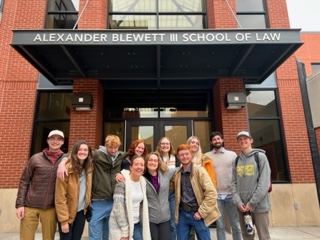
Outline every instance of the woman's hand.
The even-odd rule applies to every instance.
[[[129,236],[127,237],[121,237],[120,240],[129,240]]]
[[[61,231],[64,233],[68,233],[69,231],[69,224],[67,223],[68,224],[61,225]]]

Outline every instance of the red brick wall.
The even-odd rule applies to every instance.
[[[314,63],[320,63],[320,32],[303,32],[301,35],[301,40],[304,44],[296,51],[295,55],[296,59],[304,64],[307,77],[311,75],[312,73],[312,69],[311,64]],[[316,129],[317,137],[318,149],[320,149],[319,129]]]
[[[229,0],[230,1],[222,0],[209,0],[207,1],[208,23],[208,28],[211,29],[224,29],[237,28],[237,22],[234,16],[233,17],[233,12],[236,16],[236,12],[235,1]],[[230,7],[228,6],[227,2],[229,3]],[[215,14],[210,14],[210,13],[214,13]]]
[[[20,175],[29,157],[31,138],[33,123],[36,94],[36,87],[38,74],[36,70],[10,46],[12,35],[12,29],[42,29],[44,25],[45,9],[46,1],[29,0],[27,1],[5,1],[2,18],[0,26],[0,105],[0,130],[1,134],[0,141],[0,151],[3,153],[0,157],[0,188],[12,188],[18,186]]]
[[[70,122],[69,147],[70,150],[75,141],[82,139],[86,140],[90,144],[93,149],[97,148],[101,143],[102,136],[103,112],[103,89],[98,79],[75,79],[73,85],[73,93],[82,92],[87,92],[92,94],[93,100],[93,107],[91,111],[77,111],[74,109],[71,110],[70,118],[71,118]]]
[[[266,6],[268,14],[267,15],[269,20],[269,24],[270,28],[275,28],[273,29],[282,28],[289,29],[290,27],[289,19],[288,14],[286,2],[286,0],[269,0],[267,1],[266,2]]]
[[[316,137],[318,145],[318,150],[319,148],[320,149],[320,148],[319,147],[320,141],[320,127],[319,127],[315,129]],[[320,154],[320,150],[319,151]]]
[[[311,156],[307,132],[305,119],[301,96],[300,87],[297,74],[296,65],[294,57],[290,57],[277,71],[279,98],[284,130],[284,135],[286,143],[290,174],[292,183],[312,183],[315,181]],[[303,142],[307,144],[300,144]]]
[[[83,13],[79,21],[78,28],[79,29],[106,29],[107,11],[107,0],[90,0],[87,5],[85,9],[84,8],[87,1],[88,0],[80,0],[79,16],[83,9],[84,9]]]
[[[73,93],[82,92],[88,92],[92,94],[93,100],[93,107],[92,111],[78,112],[73,109],[70,116],[70,133],[69,150],[75,141],[81,139],[86,139],[93,149],[98,148],[99,145],[103,143],[102,141],[103,119],[103,88],[98,79],[74,79],[73,88]],[[79,16],[83,9],[83,13],[79,20],[78,29],[106,29],[107,9],[107,0],[90,0],[85,7],[87,0],[80,0]]]
[[[299,61],[305,63],[306,75],[309,76],[313,73],[312,72],[311,63],[320,63],[320,32],[310,33],[304,32],[306,33],[301,33],[301,40],[304,44],[298,49],[294,55],[295,55],[298,60]]]
[[[292,56],[283,64],[278,68],[276,72],[279,95],[280,109],[282,120],[283,120],[284,136],[286,144],[289,164],[289,170],[292,183],[312,183],[315,181],[313,168],[307,132],[301,96],[301,94],[296,65],[295,58]],[[271,0],[267,1],[267,5],[270,28],[289,28],[289,21],[286,6],[286,0]],[[297,130],[299,130],[299,133],[297,137]],[[307,144],[300,144],[303,142]]]
[[[225,147],[230,150],[238,152],[240,150],[238,145],[236,142],[235,137],[238,132],[242,130],[247,130],[248,128],[247,120],[246,115],[246,110],[245,108],[238,110],[232,110],[226,109],[225,104],[225,97],[228,92],[244,92],[244,84],[242,79],[232,78],[220,78],[215,84],[213,90],[214,116],[214,120],[215,130],[223,132],[224,137]]]

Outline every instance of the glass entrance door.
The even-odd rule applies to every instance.
[[[140,120],[132,120],[126,122],[126,127],[125,148],[127,150],[131,143],[133,141],[137,139],[143,139],[146,144],[148,152],[156,151],[157,144],[160,138],[164,136],[169,138],[172,142],[174,148],[183,143],[186,143],[187,138],[193,134],[192,124],[192,120]]]

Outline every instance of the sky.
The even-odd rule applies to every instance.
[[[287,5],[289,16],[290,24],[291,28],[301,28],[303,32],[310,31],[320,31],[320,22],[318,19],[320,12],[320,0],[285,0],[287,1]]]

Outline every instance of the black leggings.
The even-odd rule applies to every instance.
[[[170,239],[171,229],[171,222],[170,220],[165,222],[157,224],[150,222],[150,228],[151,236],[152,240],[164,240],[164,239],[168,240]]]
[[[82,210],[78,212],[77,213],[74,222],[71,224],[69,224],[69,232],[67,233],[63,233],[61,230],[61,226],[60,222],[58,225],[59,229],[60,240],[81,240],[85,224],[85,218],[84,211]]]

